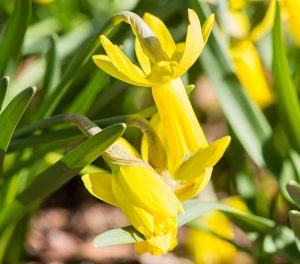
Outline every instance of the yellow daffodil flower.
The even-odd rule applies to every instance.
[[[207,232],[203,231],[194,228],[189,230],[188,235],[188,247],[194,259],[197,264],[230,264],[235,263],[235,259],[237,250],[233,245]],[[230,222],[226,216],[222,212],[214,211],[204,214],[196,221],[200,224],[211,229],[215,233],[223,238],[231,240],[234,239],[234,235],[232,227]],[[221,201],[222,203],[232,207],[243,212],[247,212],[248,211],[247,207],[243,201],[238,197],[230,197]]]
[[[108,203],[121,208],[133,226],[145,236],[146,240],[136,244],[136,248],[139,253],[149,252],[155,255],[159,255],[167,252],[175,247],[177,243],[176,235],[177,233],[177,211],[184,212],[181,204],[168,185],[161,178],[150,165],[136,157],[136,152],[125,139],[120,139],[108,149],[104,155],[106,160],[112,169],[112,173],[97,172],[84,175],[82,179],[88,191],[96,197]]]
[[[109,74],[125,82],[138,86],[152,87],[152,93],[162,121],[163,126],[168,135],[167,139],[172,150],[170,154],[173,160],[183,160],[187,154],[198,150],[207,146],[207,141],[199,124],[193,110],[180,77],[185,72],[192,66],[199,56],[208,38],[211,31],[214,19],[213,14],[209,17],[202,27],[196,14],[193,10],[189,9],[188,14],[190,24],[189,24],[185,43],[174,44],[175,43],[164,23],[158,18],[150,14],[146,13],[143,20],[136,15],[130,12],[121,12],[115,17],[130,24],[133,31],[136,36],[136,55],[141,67],[134,65],[122,51],[119,47],[111,43],[109,39],[103,35],[100,38],[101,43],[105,50],[107,55],[96,55],[92,57],[97,66]]]
[[[238,32],[243,32],[237,36],[232,35],[235,39],[231,41],[230,54],[232,58],[237,76],[243,86],[251,98],[262,108],[268,107],[270,105],[274,102],[274,95],[267,80],[263,66],[261,62],[259,54],[254,43],[259,39],[267,32],[268,32],[273,24],[275,13],[276,0],[271,0],[265,16],[262,21],[251,30],[249,24],[248,18],[244,12],[245,7],[249,1],[241,1],[239,5],[231,4],[236,1],[229,1],[228,5],[230,10],[228,15],[235,18],[235,25],[234,27],[239,29]]]
[[[213,167],[220,159],[223,155],[230,141],[230,137],[226,136],[210,144],[206,143],[205,147],[201,147],[195,152],[191,152],[185,157],[184,161],[177,161],[173,159],[171,153],[173,149],[169,144],[167,131],[163,127],[162,122],[159,115],[157,114],[152,117],[150,122],[158,135],[166,150],[167,164],[165,170],[160,173],[173,189],[180,201],[185,201],[191,199],[204,189],[209,182],[212,172]],[[147,162],[149,161],[149,140],[146,134],[144,135],[142,141],[142,147],[141,152],[143,160]]]

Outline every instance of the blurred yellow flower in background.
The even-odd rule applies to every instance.
[[[275,12],[275,6],[276,2],[275,0],[271,0],[266,14],[261,22],[252,29],[251,30],[249,20],[244,10],[249,1],[241,1],[240,5],[233,4],[237,1],[229,1],[228,5],[229,7],[229,16],[234,18],[236,31],[238,33],[231,42],[230,53],[233,60],[235,71],[242,85],[250,96],[257,104],[259,106],[263,108],[267,107],[274,102],[274,95],[269,84],[258,52],[254,43],[260,39],[265,33],[269,31],[273,24]]]
[[[197,264],[230,264],[234,263],[237,251],[236,247],[224,240],[208,232],[193,228],[188,229],[188,248],[193,258]],[[206,213],[200,217],[195,221],[204,227],[208,228],[215,233],[220,236],[226,239],[230,240],[234,239],[234,234],[233,229],[231,223],[227,217],[223,213],[216,211],[211,211],[213,212]],[[247,212],[248,209],[245,203],[237,196],[233,196],[222,200],[222,203],[234,208],[243,212]]]
[[[120,139],[108,149],[104,155],[113,172],[111,173],[96,172],[83,175],[82,179],[88,191],[96,197],[108,203],[121,208],[132,225],[145,236],[145,241],[136,243],[136,248],[139,254],[147,252],[157,255],[163,254],[174,248],[177,244],[176,233],[177,235],[177,212],[183,212],[183,207],[172,191],[172,190],[151,167],[140,159],[135,157],[135,152],[129,143],[123,139]]]

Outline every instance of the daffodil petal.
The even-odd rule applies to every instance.
[[[226,136],[210,144],[205,148],[201,149],[192,156],[182,164],[175,174],[175,179],[178,180],[192,181],[196,179],[200,171],[200,173],[204,172],[207,167],[212,167],[220,160],[229,144],[231,139],[229,136]]]
[[[181,59],[183,54],[185,50],[186,43],[184,42],[180,42],[182,43],[177,43],[176,45],[176,49],[172,56],[171,60],[177,61],[179,64],[180,59]]]
[[[112,181],[113,175],[108,173],[104,173],[96,172],[97,173],[93,173],[82,175],[82,179],[87,190],[94,196],[110,204],[117,206],[119,206],[119,204],[114,195],[112,189]]]
[[[149,253],[155,256],[158,256],[166,253],[169,251],[173,250],[174,248],[177,244],[177,239],[176,237],[177,231],[175,228],[174,230],[164,235],[155,237],[152,238],[135,244],[135,247],[138,254]]]
[[[147,86],[151,86],[149,82],[145,79],[145,76],[141,69],[140,69],[129,60],[128,58],[117,45],[112,44],[108,38],[101,34],[100,39],[101,43],[111,61],[114,66],[128,78],[132,81],[138,83],[141,85]]]
[[[159,40],[163,49],[168,56],[170,59],[176,49],[176,46],[174,41],[169,31],[163,21],[161,20],[157,17],[151,14],[147,13],[145,13],[143,17],[143,18],[146,23],[151,29]]]
[[[188,27],[187,33],[185,50],[180,61],[178,66],[178,70],[176,76],[180,76],[190,68],[195,62],[200,55],[203,49],[205,44],[204,43],[200,22],[197,15],[194,10],[190,9],[189,8],[188,13],[189,21],[190,23]]]
[[[135,50],[136,56],[138,60],[141,67],[146,74],[147,75],[149,75],[151,72],[151,67],[149,58],[145,55],[143,51],[140,43],[137,37],[135,39]]]
[[[129,78],[115,67],[112,63],[111,59],[108,56],[104,55],[95,55],[92,57],[95,64],[102,70],[108,74],[120,80],[133,85],[140,86],[144,86],[144,84],[137,82],[136,82]]]
[[[231,207],[237,210],[239,210],[243,212],[248,212],[249,210],[245,202],[238,196],[232,196],[225,198],[221,200],[221,203]]]
[[[284,0],[282,1],[281,1],[283,5],[284,11],[286,11],[288,18],[288,22],[290,31],[293,33],[295,40],[296,43],[299,47],[300,43],[300,34],[299,30],[300,26],[300,19],[299,15],[300,9],[300,1],[298,0]],[[270,5],[272,4],[273,6],[273,2],[276,2],[275,0],[271,0],[272,2]],[[274,7],[270,7],[269,9],[272,8]]]
[[[134,201],[142,207],[147,208],[152,213],[164,216],[173,217],[177,215],[178,210],[183,210],[181,205],[169,186],[166,184],[154,170],[145,167],[137,166],[120,166],[120,173],[122,176],[118,176],[118,182],[127,190],[128,190],[127,194],[130,200]]]
[[[139,155],[135,148],[123,138],[121,136],[114,144],[116,145],[125,152],[132,157],[139,158]]]
[[[215,15],[213,14],[211,14],[206,20],[202,27],[202,32],[204,43],[205,45],[209,37],[212,30],[215,18]]]
[[[182,182],[176,190],[175,188],[175,193],[179,200],[182,202],[186,201],[191,199],[200,193],[207,185],[211,177],[211,176],[213,169],[212,167],[207,167],[206,170],[199,175],[198,173],[197,177],[192,181]]]

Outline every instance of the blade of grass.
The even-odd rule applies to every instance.
[[[2,105],[4,100],[8,85],[9,81],[9,78],[8,77],[4,77],[0,79],[0,110],[1,112]]]
[[[24,38],[26,29],[28,25],[30,19],[31,11],[31,0],[15,0],[14,7],[9,19],[7,27],[3,35],[2,40],[0,46],[0,76],[4,75],[8,65],[12,62],[16,61],[20,53]]]
[[[296,149],[300,154],[300,128],[299,124],[300,116],[300,109],[298,96],[290,75],[288,63],[285,49],[283,41],[281,25],[280,5],[278,0],[276,4],[276,9],[274,25],[272,33],[273,41],[273,75],[275,79],[275,91],[277,95],[277,106],[281,117],[281,121],[285,129],[286,134],[292,148]]]
[[[29,87],[23,91],[13,99],[3,111],[0,116],[0,123],[1,127],[0,134],[0,172],[2,172],[2,166],[3,160],[12,136],[15,129],[18,123],[26,109],[36,89],[33,87]]]

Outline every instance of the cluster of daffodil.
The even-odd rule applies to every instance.
[[[259,53],[255,45],[265,34],[271,30],[275,15],[276,0],[270,0],[266,1],[269,6],[265,16],[260,23],[251,29],[249,19],[245,11],[247,6],[255,1],[247,0],[240,1],[232,0],[228,2],[228,9],[227,18],[229,27],[225,29],[229,35],[231,35],[230,51],[234,64],[236,73],[241,83],[251,97],[257,104],[259,106],[263,108],[267,107],[273,103],[275,99],[271,87],[270,82],[267,77],[266,71],[261,61]],[[284,20],[288,22],[288,28],[294,37],[296,45],[300,46],[300,19],[299,15],[300,9],[300,0],[281,0],[281,7]]]
[[[233,228],[231,223],[229,219],[222,213],[218,211],[212,211],[202,215],[202,216],[196,220],[196,223],[209,228],[214,234],[194,228],[190,228],[188,232],[188,246],[190,252],[194,259],[197,264],[207,264],[205,263],[224,264],[237,263],[237,248],[228,242],[223,239],[233,240],[235,236]],[[243,212],[248,212],[247,206],[241,198],[237,196],[230,196],[232,197],[225,198],[220,201],[221,203]]]
[[[195,197],[207,184],[211,176],[213,167],[222,156],[230,141],[230,136],[225,136],[209,145],[191,105],[183,83],[180,78],[194,63],[200,55],[210,34],[214,20],[214,16],[210,15],[202,27],[196,14],[193,10],[189,9],[188,14],[189,23],[185,42],[176,44],[166,26],[159,18],[147,13],[141,18],[132,12],[123,12],[116,14],[113,18],[114,23],[125,22],[129,24],[136,38],[135,45],[135,51],[140,67],[133,64],[117,45],[113,44],[106,36],[100,35],[100,41],[107,54],[93,56],[94,63],[101,69],[116,78],[136,86],[151,87],[154,100],[159,112],[151,118],[150,122],[146,121],[133,120],[132,123],[142,123],[141,127],[144,134],[141,146],[141,156],[125,139],[120,139],[107,150],[103,156],[111,168],[111,173],[94,173],[86,174],[82,178],[86,187],[90,193],[104,201],[121,208],[133,226],[145,236],[145,241],[136,243],[136,248],[139,253],[149,252],[155,255],[163,254],[173,249],[177,243],[177,213],[185,214],[181,202]]]

